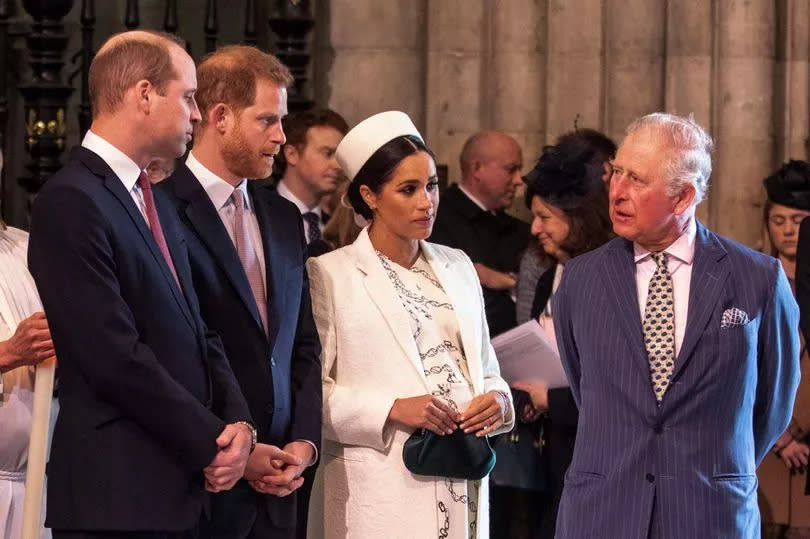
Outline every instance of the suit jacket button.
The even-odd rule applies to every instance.
[[[272,367],[275,367],[276,365],[275,359],[274,356],[271,356],[270,362]]]
[[[649,473],[647,474],[646,475],[646,479],[649,483],[653,483],[655,481],[655,477],[653,474]]]

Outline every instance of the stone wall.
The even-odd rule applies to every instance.
[[[754,246],[761,243],[762,178],[788,158],[807,159],[810,4],[805,0],[469,0],[322,0],[318,5],[319,13],[330,12],[317,45],[315,64],[325,71],[314,74],[315,92],[321,101],[345,114],[352,124],[375,112],[395,108],[410,113],[442,163],[449,164],[451,182],[459,178],[457,159],[463,140],[481,128],[500,129],[513,135],[523,145],[525,167],[529,169],[545,144],[576,125],[603,130],[618,141],[632,118],[657,110],[690,114],[710,130],[716,141],[715,166],[709,197],[699,208],[699,216],[717,231]]]
[[[808,158],[809,104],[810,0],[414,0],[312,0],[316,24],[312,37],[311,92],[316,101],[340,111],[352,124],[387,108],[408,111],[450,173],[451,182],[459,178],[458,155],[465,138],[481,128],[503,129],[523,145],[525,170],[530,169],[543,146],[576,125],[601,129],[619,141],[627,124],[637,116],[659,109],[693,115],[716,139],[715,169],[709,197],[699,208],[699,217],[718,231],[753,246],[762,243],[761,208],[764,195],[760,180],[787,158]],[[203,0],[180,0],[181,33],[190,40],[197,60],[203,49]],[[14,180],[23,170],[7,171],[2,193],[4,214],[10,222],[25,226],[27,201]],[[244,0],[219,1],[221,44],[241,40]],[[97,2],[97,43],[111,33],[123,30],[124,0]],[[19,99],[11,98],[7,152],[22,153],[23,121]],[[160,27],[165,0],[140,0],[141,19],[146,27]],[[259,1],[259,44],[272,49],[272,37],[265,19],[276,0]],[[79,0],[65,24],[74,38],[66,55],[69,59],[78,48]],[[76,122],[70,121],[69,144],[78,142]],[[78,95],[74,94],[68,116],[74,118]],[[14,19],[12,31],[24,29],[24,20]],[[525,215],[521,202],[515,203],[515,212]]]

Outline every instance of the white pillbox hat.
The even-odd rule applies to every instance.
[[[407,114],[399,111],[389,111],[376,114],[362,121],[349,131],[339,144],[336,150],[336,157],[345,174],[351,182],[369,158],[381,147],[390,141],[400,136],[411,135],[416,137],[423,141],[423,139]]]

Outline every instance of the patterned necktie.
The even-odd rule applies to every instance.
[[[267,332],[267,310],[265,288],[261,273],[261,268],[254,248],[252,244],[248,221],[245,217],[244,192],[237,187],[230,196],[235,208],[234,215],[234,241],[238,256],[248,280],[265,332]]]
[[[651,253],[657,268],[650,281],[644,314],[643,330],[646,350],[648,355],[650,373],[652,385],[657,401],[660,403],[668,387],[674,366],[675,356],[674,305],[672,280],[667,267],[667,256],[665,252]]]
[[[156,209],[151,184],[145,172],[141,171],[138,180],[138,184],[141,190],[145,208],[146,217],[153,236],[179,288],[179,281],[173,261],[170,254]]]
[[[305,212],[302,216],[306,223],[308,224],[307,239],[308,244],[316,240],[321,239],[320,220],[320,216],[314,212]]]

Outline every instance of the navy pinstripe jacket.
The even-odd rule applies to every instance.
[[[558,538],[759,538],[756,467],[788,424],[799,379],[798,309],[779,261],[717,235],[698,223],[685,334],[669,387],[659,407],[652,391],[637,299],[632,242],[619,238],[568,263],[553,302],[555,326],[560,351],[580,413],[574,457],[566,476],[556,533]],[[749,323],[721,329],[722,314],[732,307],[747,312]]]

